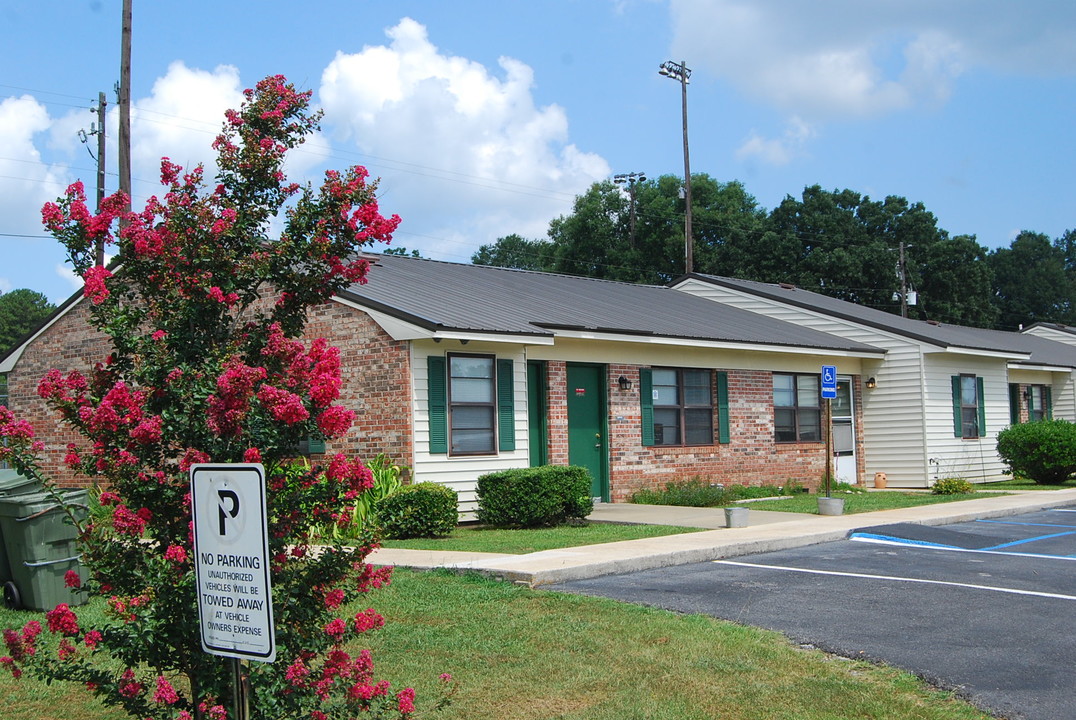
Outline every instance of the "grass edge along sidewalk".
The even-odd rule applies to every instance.
[[[418,702],[433,696],[439,673],[450,672],[461,686],[452,706],[442,713],[424,717],[448,720],[542,720],[555,717],[567,720],[619,720],[644,717],[653,720],[758,720],[860,718],[875,720],[987,720],[991,718],[950,692],[931,687],[906,672],[860,660],[851,661],[796,646],[782,635],[698,615],[686,615],[609,600],[527,589],[477,576],[398,570],[391,586],[375,592],[344,614],[371,606],[386,616],[387,626],[364,637],[379,673],[395,684],[414,683]],[[6,698],[2,715],[8,720],[117,720],[124,716],[88,701],[82,688],[14,680],[0,676],[0,696]],[[0,611],[0,625],[22,624],[38,614]]]

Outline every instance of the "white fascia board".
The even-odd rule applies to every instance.
[[[740,343],[725,341],[660,337],[625,334],[603,333],[594,331],[556,330],[556,337],[578,339],[688,347],[737,350],[788,354],[875,359],[884,358],[884,353],[848,350],[767,345],[751,343]]]
[[[1008,370],[1016,370],[1039,371],[1058,373],[1072,373],[1075,368],[1060,366],[1038,365],[1031,365],[1012,362],[1008,363]]]
[[[925,350],[929,353],[936,352],[943,354],[948,354],[1010,360],[1016,361],[1027,360],[1031,357],[1030,353],[1023,353],[999,351],[993,351],[973,348],[953,347],[949,347],[936,351]]]
[[[32,343],[42,334],[84,300],[84,296],[81,295],[71,302],[58,313],[46,324],[42,326],[31,336],[6,357],[0,364],[0,373],[7,373],[12,371],[20,359],[25,349]]]
[[[431,330],[340,297],[334,296],[333,301],[368,314],[393,340],[419,340],[423,339],[444,340],[449,339],[458,340],[538,345],[554,345],[554,337],[548,336],[486,333],[480,332]]]

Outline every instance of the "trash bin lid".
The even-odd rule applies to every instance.
[[[23,476],[13,469],[4,469],[0,471],[0,497],[11,495],[16,495],[29,493],[40,492],[42,488],[40,481]]]

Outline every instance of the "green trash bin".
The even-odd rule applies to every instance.
[[[46,492],[7,496],[0,499],[0,532],[3,536],[12,578],[3,585],[4,602],[8,607],[45,611],[65,602],[72,606],[86,603],[85,593],[73,591],[65,585],[65,574],[70,570],[80,571],[81,565],[76,543],[77,532],[75,527],[67,522],[67,515],[59,504]],[[88,497],[87,490],[63,490],[66,503],[85,508]]]
[[[0,499],[15,495],[42,492],[41,481],[23,476],[13,469],[0,469]],[[12,581],[11,568],[7,559],[2,530],[0,528],[0,585]]]

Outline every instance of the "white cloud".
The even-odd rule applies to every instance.
[[[133,193],[137,197],[159,192],[160,162],[164,156],[188,169],[200,163],[205,165],[207,177],[215,173],[215,153],[210,146],[220,131],[226,109],[239,107],[243,99],[238,68],[222,65],[211,71],[189,68],[182,62],[176,61],[169,66],[165,75],[157,79],[148,97],[132,99],[131,123],[132,129],[131,163]],[[118,110],[114,109],[110,115],[112,139],[118,137],[112,129],[118,127]]]
[[[46,237],[42,227],[40,210],[44,203],[55,200],[73,179],[66,166],[44,162],[37,144],[59,124],[48,113],[45,107],[34,98],[26,95],[19,97],[10,97],[0,101],[0,137],[4,137],[4,146],[0,156],[0,217],[4,217],[4,229],[12,234],[26,236],[4,238],[5,266],[19,268],[19,277],[0,277],[0,291],[6,292],[17,287],[36,288],[47,284],[39,279],[38,269],[63,260],[64,254],[58,243]]]
[[[428,254],[468,257],[480,244],[512,232],[537,237],[543,236],[551,218],[570,209],[573,196],[610,172],[605,159],[570,144],[566,112],[556,104],[536,108],[532,94],[533,69],[508,56],[499,59],[500,75],[467,58],[444,54],[430,42],[425,27],[407,17],[388,30],[389,46],[367,46],[355,54],[338,53],[322,75],[319,97],[326,112],[325,125],[335,128],[336,136],[373,158],[365,159],[373,175],[382,177],[382,207],[405,218],[397,244],[423,248]],[[407,236],[407,232],[443,238],[440,244],[427,237]]]
[[[814,129],[800,118],[794,116],[789,122],[781,138],[768,139],[753,131],[736,152],[737,159],[744,160],[756,158],[769,165],[782,166],[805,154],[805,147],[809,139],[815,135]]]
[[[1076,3],[1014,3],[1007,0],[876,0],[830,0],[824,3],[789,0],[671,0],[674,29],[673,52],[694,67],[725,79],[743,91],[786,112],[816,121],[834,118],[871,116],[947,100],[957,79],[970,68],[985,67],[1010,73],[1076,74]]]
[[[17,98],[9,97],[0,102],[0,137],[4,137],[4,148],[0,156],[0,213],[5,219],[5,226],[16,232],[35,235],[41,233],[40,209],[44,202],[55,199],[70,182],[64,166],[45,164],[34,142],[35,136],[48,131],[53,123],[45,107],[32,97],[26,95]]]

